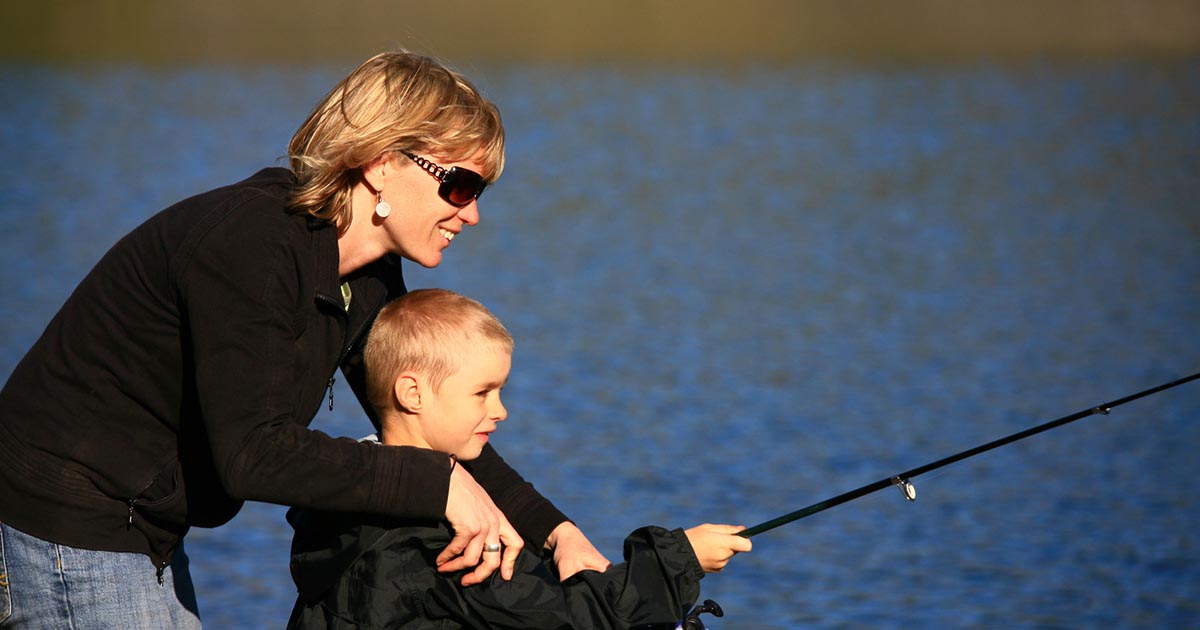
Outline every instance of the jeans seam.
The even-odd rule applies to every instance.
[[[66,614],[69,629],[74,630],[75,626],[73,613],[67,580],[65,574],[65,570],[61,545],[55,544],[54,547],[57,573],[61,586],[63,609]]]
[[[0,624],[8,619],[12,614],[12,607],[10,583],[10,579],[7,568],[7,562],[5,548],[4,524],[0,521],[0,601]]]

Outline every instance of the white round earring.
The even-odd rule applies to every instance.
[[[382,199],[382,194],[377,192],[377,203],[375,207],[375,213],[379,218],[384,219],[388,217],[391,212],[391,208],[390,204]]]

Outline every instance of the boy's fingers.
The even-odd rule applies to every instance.
[[[732,539],[729,544],[732,551],[740,553],[744,552],[748,552],[752,550],[752,541],[748,538],[735,535],[747,529],[744,525],[704,525],[713,531],[724,534],[730,535]]]

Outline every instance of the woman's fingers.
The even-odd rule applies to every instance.
[[[492,539],[498,539],[499,543],[485,543],[482,549],[482,557],[480,562],[473,571],[463,576],[462,583],[465,587],[485,581],[499,568],[501,577],[506,580],[511,579],[514,572],[517,559],[524,544],[523,540],[505,518],[499,524],[498,530],[500,533]]]
[[[456,535],[436,559],[440,572],[453,572],[475,568],[464,576],[461,583],[466,586],[484,581],[501,566],[503,559],[508,565],[501,575],[506,579],[511,578],[517,555],[523,546],[523,541],[486,492],[463,467],[459,466],[452,470],[446,510],[446,517]],[[505,545],[511,550],[507,554],[503,550]],[[490,552],[497,544],[502,547]]]
[[[502,526],[501,539],[504,545],[501,567],[501,575],[505,580],[509,580],[513,577],[518,557],[525,544],[523,539],[507,521],[503,521]]]
[[[501,555],[500,551],[489,552],[483,550],[486,543],[482,543],[477,546],[479,552],[478,556],[471,554],[469,557],[479,557],[477,564],[466,563],[460,568],[476,567],[462,577],[461,584],[467,586],[483,582],[500,567]],[[490,533],[478,537],[468,545],[468,553],[470,553],[479,541],[489,537],[493,539],[499,538]]]

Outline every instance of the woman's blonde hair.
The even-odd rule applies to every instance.
[[[514,339],[500,321],[485,307],[475,300],[445,289],[419,289],[410,292],[384,306],[378,315],[369,334],[364,351],[367,398],[380,417],[391,406],[394,382],[401,372],[412,370],[425,376],[435,393],[448,377],[458,370],[469,353],[487,350],[498,350],[512,354]]]
[[[491,183],[499,177],[504,165],[504,133],[499,111],[465,77],[428,57],[401,51],[381,53],[369,59],[338,83],[322,100],[292,137],[288,147],[290,165],[299,182],[291,201],[291,209],[336,223],[340,233],[350,225],[350,192],[361,176],[361,169],[388,152],[399,151],[437,155],[450,161],[464,161],[483,149],[483,177]]]

